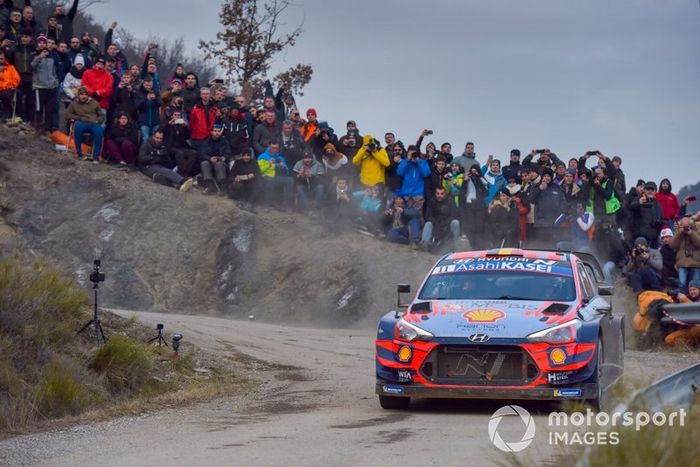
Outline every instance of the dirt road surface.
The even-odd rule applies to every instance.
[[[506,456],[492,445],[487,434],[489,417],[504,402],[464,401],[426,401],[415,404],[406,412],[385,411],[380,408],[374,393],[373,330],[309,329],[209,317],[144,313],[135,313],[144,324],[164,323],[167,333],[180,332],[184,334],[184,346],[194,343],[225,358],[236,358],[247,376],[258,383],[257,389],[247,394],[185,408],[173,409],[53,432],[18,437],[0,442],[0,465],[120,466],[185,465],[305,465],[491,465],[508,461]],[[538,428],[534,442],[515,457],[527,465],[570,465],[576,458],[548,444],[546,422],[551,406],[545,404],[518,402],[534,415]],[[698,356],[628,352],[627,370],[647,381],[696,361]],[[523,431],[522,423],[505,419],[498,430],[505,441],[519,441]],[[134,312],[118,312],[127,318]]]

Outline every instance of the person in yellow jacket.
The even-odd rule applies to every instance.
[[[3,120],[12,114],[12,101],[14,97],[16,89],[19,87],[20,82],[20,78],[18,73],[13,65],[8,63],[4,53],[0,52],[0,119]]]
[[[389,157],[385,149],[370,135],[363,136],[363,145],[354,156],[352,160],[353,165],[360,166],[360,181],[364,186],[371,187],[381,183],[385,184],[385,170],[390,164]]]

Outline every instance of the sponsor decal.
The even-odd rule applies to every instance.
[[[553,392],[553,396],[556,397],[581,397],[582,395],[582,390],[580,389],[554,389]]]
[[[403,394],[404,390],[404,388],[400,386],[395,386],[383,385],[382,387],[382,391],[386,393],[395,394]]]
[[[409,370],[401,369],[399,370],[398,371],[398,380],[401,382],[411,382],[412,380],[412,376]]]
[[[564,384],[568,382],[570,375],[574,373],[573,371],[568,371],[564,372],[551,372],[547,374],[547,379],[549,384]]]
[[[462,316],[470,322],[476,322],[483,323],[485,322],[492,323],[506,316],[504,312],[499,310],[486,308],[481,308],[466,312]]]
[[[409,362],[412,356],[412,349],[408,346],[405,345],[401,347],[397,353],[397,359],[401,362],[405,363]]]
[[[571,268],[566,264],[554,260],[534,259],[515,257],[499,256],[501,257],[471,258],[454,260],[453,264],[441,265],[434,268],[431,274],[447,274],[457,272],[462,272],[492,270],[517,271],[528,271],[559,274],[569,276],[573,275]]]
[[[553,364],[558,365],[560,365],[564,363],[566,359],[567,355],[564,349],[560,348],[554,348],[550,353],[550,358]]]

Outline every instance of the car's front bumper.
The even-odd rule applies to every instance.
[[[399,384],[385,381],[377,380],[376,385],[376,394],[386,396],[421,398],[484,399],[544,400],[591,399],[597,397],[598,388],[596,383],[588,383],[577,385],[573,387],[539,387],[507,388],[495,386],[476,387],[434,386],[426,386],[419,384]]]

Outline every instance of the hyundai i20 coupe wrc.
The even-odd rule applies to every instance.
[[[512,249],[450,253],[442,258],[431,268],[410,305],[401,305],[401,293],[410,293],[410,285],[398,285],[399,306],[408,308],[403,312],[391,312],[383,316],[378,327],[376,342],[376,392],[383,409],[406,409],[413,398],[514,399],[555,400],[574,399],[583,400],[598,408],[605,389],[622,375],[624,344],[623,316],[613,314],[611,303],[604,296],[612,297],[613,289],[606,281],[598,261],[590,254],[566,252]]]

